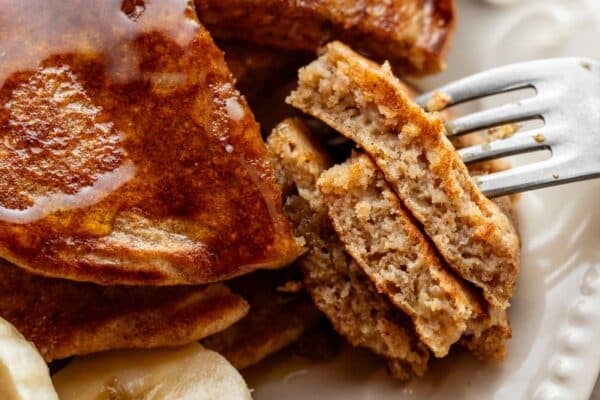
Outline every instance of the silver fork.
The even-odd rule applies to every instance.
[[[459,153],[466,164],[505,156],[547,149],[553,154],[548,159],[508,170],[478,177],[477,181],[482,192],[488,196],[493,197],[571,182],[600,177],[600,62],[582,58],[564,58],[543,60],[514,64],[493,69],[461,79],[418,97],[417,102],[425,108],[435,92],[447,95],[449,100],[445,107],[496,94],[527,88],[534,88],[537,94],[523,100],[457,118],[445,124],[449,135],[459,135],[504,124],[542,118],[544,124],[542,128],[516,132],[512,137],[460,149]]]

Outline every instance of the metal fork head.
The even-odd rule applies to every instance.
[[[509,123],[537,119],[543,120],[544,126],[539,129],[521,131],[508,138],[462,149],[458,152],[466,163],[545,149],[551,150],[551,157],[546,160],[491,174],[478,177],[477,181],[483,193],[492,197],[596,177],[600,177],[600,63],[594,60],[578,58],[563,58],[520,63],[497,68],[461,79],[418,97],[416,102],[425,108],[436,92],[444,94],[449,100],[445,107],[501,93],[527,88],[535,88],[535,95],[524,100],[460,117],[448,123],[446,127],[449,135],[458,135]]]

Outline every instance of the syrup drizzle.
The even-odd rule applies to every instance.
[[[271,265],[297,251],[288,225],[280,211],[280,196],[256,122],[240,94],[236,91],[222,55],[197,20],[191,0],[55,0],[0,0],[0,254],[48,274],[83,279],[114,283],[137,283],[136,276],[120,279],[122,270],[132,271],[134,265],[178,265],[179,283],[202,283],[232,276],[262,265]],[[148,255],[139,250],[177,236],[197,244],[192,252],[185,246],[153,253],[159,260],[147,259]],[[118,237],[136,241],[139,235],[141,243],[121,244]],[[143,275],[143,279],[161,279],[155,276]]]

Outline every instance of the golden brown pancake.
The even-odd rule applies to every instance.
[[[105,286],[44,277],[32,274],[5,261],[0,259],[0,316],[11,322],[28,340],[32,341],[47,361],[111,349],[134,348],[148,348],[183,345],[223,330],[244,316],[248,310],[247,302],[220,283],[199,287],[147,287]]]
[[[289,49],[314,51],[328,41],[336,39],[346,42],[359,51],[381,60],[388,60],[402,71],[421,74],[436,72],[445,66],[445,56],[455,24],[454,0],[307,0],[301,1],[279,0],[196,0],[200,19],[216,38],[239,38],[261,44]]]
[[[308,330],[316,326],[321,318],[321,314],[313,304],[311,299],[301,286],[302,275],[297,267],[291,267],[281,271],[260,271],[236,279],[227,283],[235,292],[242,295],[250,304],[250,311],[245,317],[227,329],[205,339],[203,345],[218,352],[224,356],[239,370],[256,364],[268,356],[284,348],[300,339]]]
[[[135,0],[112,0],[20,1],[0,0],[0,205],[0,255],[22,267],[44,275],[108,284],[201,284],[230,278],[260,268],[273,268],[287,264],[297,256],[298,247],[280,207],[281,196],[254,118],[244,99],[237,92],[221,51],[216,47],[207,31],[198,23],[192,1],[180,0],[149,1]]]

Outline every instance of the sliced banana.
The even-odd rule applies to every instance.
[[[180,348],[172,349],[138,350],[114,351],[78,358],[54,376],[54,384],[61,400],[219,400],[251,400],[250,392],[240,374],[224,357],[197,344],[193,344]]]
[[[4,319],[0,318],[0,399],[7,400],[59,400],[52,383],[47,365],[33,344],[26,340],[17,329]]]

